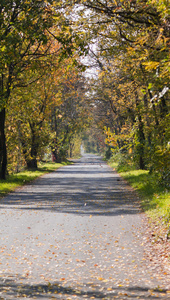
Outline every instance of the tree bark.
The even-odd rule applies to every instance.
[[[18,126],[19,134],[19,140],[22,146],[22,152],[24,156],[27,167],[27,169],[37,169],[37,156],[39,144],[37,140],[36,134],[33,128],[33,126],[29,126],[31,127],[31,153],[27,144],[27,142],[26,137],[22,134],[21,129],[20,131]],[[18,124],[21,125],[21,124],[22,123]]]
[[[6,177],[7,158],[6,140],[5,133],[5,108],[3,108],[0,112],[0,179],[5,179]]]
[[[140,101],[138,95],[138,93],[135,85],[135,92],[136,104],[136,108],[138,119],[138,140],[139,144],[138,148],[139,164],[139,168],[143,170],[144,168],[145,170],[145,164],[144,157],[145,153],[144,149],[145,141],[144,129],[144,125],[142,119],[140,109]]]
[[[36,135],[34,129],[34,125],[30,125],[31,129],[32,138],[31,147],[31,158],[30,158],[26,160],[28,170],[29,169],[37,169],[37,159],[38,147],[39,145],[37,141]]]
[[[166,101],[164,95],[161,99],[160,104],[160,114],[161,118],[164,118],[168,113],[168,107],[166,103]]]
[[[28,170],[35,169],[37,169],[37,159],[36,158],[32,158],[32,159],[26,161],[27,167]]]
[[[139,168],[143,170],[145,169],[144,154],[144,149],[145,137],[143,129],[143,124],[141,116],[139,115],[138,117],[139,121],[138,130],[138,134],[139,138],[138,139],[140,144],[139,155]]]
[[[73,152],[74,143],[71,142],[71,140],[69,140],[69,145],[70,155],[69,153],[70,158],[72,158]]]
[[[57,150],[57,149],[53,150],[52,151],[52,161],[57,163],[61,163],[62,160],[60,155]]]

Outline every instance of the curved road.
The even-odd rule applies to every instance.
[[[1,242],[0,249],[0,299],[93,299],[168,299],[169,294],[166,279],[161,277],[156,267],[144,254],[144,234],[143,217],[141,213],[137,197],[130,187],[97,156],[86,154],[73,165],[63,167],[54,172],[44,176],[10,194],[0,201],[0,220],[1,224],[0,231]]]

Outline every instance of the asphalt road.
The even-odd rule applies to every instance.
[[[0,201],[0,236],[1,240],[0,251],[0,299],[74,299],[167,299],[170,295],[167,290],[166,276],[162,277],[156,265],[145,256],[144,240],[145,236],[145,228],[143,224],[143,215],[140,210],[139,199],[129,186],[98,157],[93,155],[84,155],[81,159],[76,161],[75,164],[63,167],[54,172],[46,175],[8,195]]]

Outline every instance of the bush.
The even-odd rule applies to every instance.
[[[116,166],[116,170],[119,172],[124,172],[128,171],[133,170],[136,168],[135,163],[133,161],[131,154],[126,151],[122,152],[120,151],[118,152],[114,151],[116,152],[112,153],[112,157],[110,159],[110,163],[113,164],[113,162]]]
[[[152,165],[150,169],[150,173],[155,173],[158,179],[161,184],[168,188],[170,188],[170,150],[165,148],[163,149],[162,149],[159,147],[157,147],[153,156],[152,163]]]

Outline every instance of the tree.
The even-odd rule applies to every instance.
[[[60,46],[57,41],[53,41],[47,55],[37,63],[35,70],[27,69],[22,75],[21,79],[25,82],[31,82],[25,86],[15,89],[10,98],[10,106],[7,110],[7,126],[9,122],[8,119],[13,121],[12,124],[15,128],[15,132],[17,132],[17,140],[19,141],[20,147],[25,158],[26,164],[28,169],[37,169],[37,160],[50,141],[50,133],[49,120],[51,113],[51,108],[55,105],[61,105],[61,99],[58,99],[58,92],[60,88],[58,83],[59,79],[63,74],[62,67],[60,60]],[[12,135],[7,132],[7,137]],[[11,148],[10,143],[7,148]]]
[[[85,98],[85,94],[84,79],[81,75],[81,69],[75,65],[74,58],[67,58],[60,60],[60,54],[57,50],[60,45],[55,42],[52,50],[52,57],[48,56],[43,61],[39,62],[39,67],[34,70],[27,70],[22,76],[27,78],[22,80],[28,82],[32,79],[32,83],[24,87],[16,89],[10,97],[10,106],[7,110],[7,126],[8,152],[10,148],[14,159],[14,153],[13,148],[19,148],[23,155],[28,169],[37,169],[37,160],[41,158],[44,151],[51,145],[53,160],[60,162],[65,159],[69,148],[71,153],[72,144],[72,140],[75,140],[75,135],[80,132],[85,125],[88,114]],[[9,158],[11,156],[9,151]]]
[[[49,140],[49,132],[47,124],[49,115],[49,110],[51,98],[53,97],[53,91],[51,88],[51,80],[52,82],[51,74],[45,74],[44,76],[39,78],[39,80],[26,87],[27,88],[17,89],[13,95],[10,100],[10,109],[7,110],[7,120],[10,119],[14,121],[13,126],[15,126],[17,133],[17,138],[21,146],[22,152],[24,156],[26,163],[28,169],[37,169],[37,160],[38,156],[43,148],[48,144]],[[37,74],[31,72],[30,76],[33,77],[34,75],[37,79]],[[28,72],[27,77],[28,79]],[[13,118],[10,117],[13,116]]]
[[[118,143],[120,148],[130,142],[133,149],[133,157],[137,161],[140,168],[153,167],[156,159],[157,148],[162,148],[162,154],[167,147],[169,137],[168,130],[168,123],[161,121],[168,119],[169,105],[169,90],[168,86],[169,76],[169,12],[168,3],[162,0],[158,1],[106,1],[89,0],[85,1],[76,1],[76,4],[81,4],[78,11],[77,31],[83,32],[83,27],[89,44],[89,50],[99,68],[100,77],[102,73],[102,88],[96,83],[98,100],[97,104],[98,108],[110,105],[110,112],[103,122],[108,123],[108,118],[113,119],[110,127],[112,133],[112,137]],[[90,43],[96,45],[92,47]]]
[[[38,61],[48,55],[51,44],[51,40],[55,38],[60,40],[60,44],[66,40],[64,40],[65,34],[61,40],[60,35],[61,29],[63,22],[62,13],[60,10],[62,3],[49,0],[49,2],[37,0],[20,1],[22,0],[11,1],[8,0],[1,2],[0,7],[1,16],[0,25],[0,41],[1,39],[0,48],[0,178],[5,179],[7,160],[5,129],[6,106],[10,105],[9,98],[14,88],[24,86],[29,83],[24,83],[22,75],[25,70],[32,68],[32,70],[36,68]],[[54,35],[53,30],[53,25],[58,25],[57,35]],[[63,52],[66,53],[66,47],[63,45]],[[60,25],[56,23],[60,20]],[[66,44],[68,44],[69,36]]]
[[[7,160],[6,142],[5,133],[5,124],[6,106],[12,90],[13,86],[18,84],[18,80],[24,69],[25,69],[32,64],[32,60],[35,62],[37,58],[45,54],[41,47],[42,44],[47,42],[45,30],[52,26],[52,15],[44,1],[41,2],[37,0],[38,1],[26,1],[28,2],[18,1],[15,2],[11,1],[1,2],[0,7],[1,15],[0,32],[1,43],[0,48],[0,58],[1,62],[0,67],[1,86],[0,95],[0,168],[0,178],[5,179]]]

